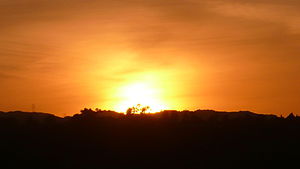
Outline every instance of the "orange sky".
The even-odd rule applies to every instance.
[[[201,0],[105,0],[97,1],[75,0],[0,0],[0,111],[17,110],[31,111],[31,105],[35,103],[37,111],[54,113],[61,116],[74,114],[85,107],[120,110],[120,104],[126,104],[134,88],[143,88],[137,94],[150,96],[145,102],[160,104],[167,109],[210,109],[231,111],[236,110],[248,110],[260,113],[286,114],[293,112],[299,115],[300,111],[300,0]]]

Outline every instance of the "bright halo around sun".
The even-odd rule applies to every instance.
[[[139,82],[141,83],[134,83],[121,87],[118,93],[119,93],[120,98],[122,101],[118,104],[117,105],[115,109],[119,112],[126,112],[126,110],[130,107],[131,107],[135,106],[139,104],[142,106],[149,106],[150,108],[149,112],[147,113],[153,113],[161,111],[166,109],[167,108],[163,105],[163,101],[161,99],[161,91],[157,88],[156,88],[149,83],[145,83]]]

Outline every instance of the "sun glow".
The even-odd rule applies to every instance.
[[[120,93],[120,97],[122,101],[119,103],[115,109],[119,112],[126,112],[126,111],[129,107],[136,106],[138,103],[142,106],[149,106],[150,108],[149,112],[151,113],[158,112],[162,110],[167,109],[166,108],[161,99],[161,91],[157,88],[156,88],[150,83],[145,83],[139,82],[141,83],[136,83],[130,84],[126,86],[121,87],[119,93]]]

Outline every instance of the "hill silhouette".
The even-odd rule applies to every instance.
[[[260,169],[273,168],[299,168],[300,117],[291,114],[285,118],[272,115],[262,115],[247,111],[231,112],[222,112],[210,110],[184,111],[167,110],[153,114],[122,114],[112,111],[83,109],[81,113],[65,117],[58,117],[51,114],[14,111],[16,112],[0,112],[0,135],[1,168],[68,168],[72,169],[81,168],[197,168],[223,168],[252,168]]]

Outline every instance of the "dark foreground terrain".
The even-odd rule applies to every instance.
[[[19,168],[42,169],[46,168],[57,169],[64,168],[73,169],[82,168],[86,169],[99,168],[107,169],[112,168],[121,169],[128,168],[132,169],[157,168],[183,168],[224,169],[228,168],[249,169],[264,169],[279,168],[283,169],[300,168],[300,118],[291,114],[285,118],[268,115],[260,115],[249,112],[218,112],[207,110],[176,112],[178,111],[167,111],[152,115],[124,115],[109,111],[84,109],[80,114],[70,117],[60,118],[49,114],[41,113],[11,112],[5,113],[0,111],[0,168]]]

